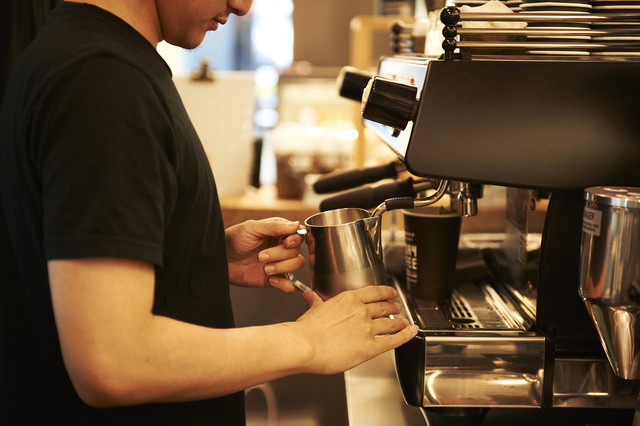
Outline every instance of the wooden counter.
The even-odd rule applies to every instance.
[[[303,223],[305,219],[319,211],[317,204],[313,206],[307,205],[300,200],[288,200],[278,199],[275,193],[275,188],[266,188],[240,196],[221,196],[220,200],[225,228],[241,222],[252,219],[256,220],[273,217],[281,217],[293,221],[297,220]]]

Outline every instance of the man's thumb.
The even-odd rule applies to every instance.
[[[312,290],[306,290],[303,295],[303,299],[308,309],[309,309],[318,304],[324,303],[323,302],[323,301],[317,293]]]

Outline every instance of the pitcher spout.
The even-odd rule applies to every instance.
[[[364,227],[366,231],[370,236],[374,250],[379,261],[382,262],[383,257],[382,242],[382,216],[373,216],[369,218],[361,219],[363,223]]]

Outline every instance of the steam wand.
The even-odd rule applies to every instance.
[[[428,206],[433,204],[440,200],[446,193],[450,182],[446,180],[441,180],[434,194],[422,199],[415,199],[412,197],[393,198],[385,201],[376,207],[371,217],[376,217],[382,215],[384,212],[399,209],[411,209],[411,208]]]

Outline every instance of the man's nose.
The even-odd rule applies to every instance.
[[[228,4],[230,11],[238,16],[243,16],[248,13],[250,9],[252,4],[252,0],[228,0]]]

